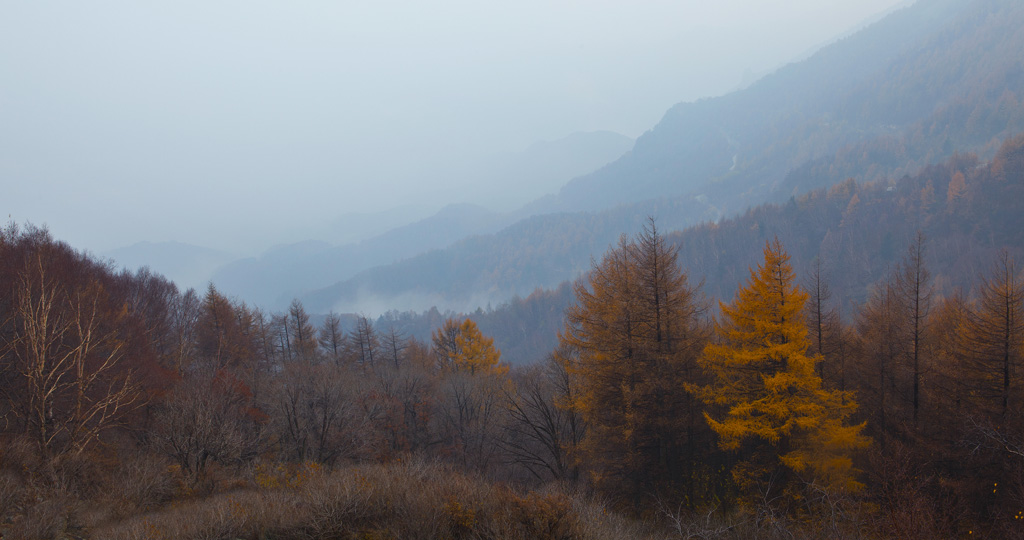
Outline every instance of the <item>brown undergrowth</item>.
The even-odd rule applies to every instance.
[[[389,464],[355,465],[328,472],[314,466],[255,468],[249,487],[206,497],[181,500],[88,530],[88,537],[114,540],[209,539],[436,539],[496,539],[549,540],[635,538],[657,538],[648,526],[619,517],[597,503],[554,490],[524,493],[462,474],[446,466],[422,462],[400,462]]]

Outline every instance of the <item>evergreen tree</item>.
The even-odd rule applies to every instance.
[[[236,305],[218,291],[211,282],[201,305],[196,334],[197,353],[209,369],[217,370],[227,367],[237,367],[252,360],[255,355],[252,339],[252,313],[242,304]]]

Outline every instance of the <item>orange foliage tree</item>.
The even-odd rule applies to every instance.
[[[483,335],[474,321],[467,318],[462,323],[450,318],[445,321],[444,325],[433,333],[434,352],[439,368],[447,371],[466,372],[472,374],[504,374],[508,372],[508,366],[500,363],[501,352],[494,346],[494,339]]]
[[[861,434],[864,424],[849,425],[847,420],[857,407],[851,393],[824,389],[815,368],[821,356],[807,354],[810,344],[803,314],[807,294],[796,285],[788,256],[777,239],[766,244],[763,264],[751,271],[748,283],[738,291],[732,304],[721,304],[721,319],[716,326],[718,341],[705,347],[701,363],[714,375],[714,381],[703,389],[703,395],[709,404],[720,407],[720,413],[706,415],[708,423],[720,439],[719,445],[726,450],[744,450],[744,459],[734,468],[733,477],[740,489],[748,494],[772,492],[777,495],[797,487],[797,478],[834,490],[854,491],[860,488],[850,454],[854,450],[868,447],[870,440]]]
[[[474,373],[485,373],[502,374],[508,372],[508,366],[500,363],[500,351],[493,346],[494,339],[483,335],[479,330],[476,324],[470,319],[466,319],[460,326],[456,341],[459,352],[455,359],[455,364],[457,369]]]
[[[702,404],[687,386],[702,381],[697,359],[709,333],[704,316],[705,304],[676,262],[676,250],[665,243],[652,221],[634,241],[622,238],[617,248],[610,250],[584,280],[575,284],[576,304],[568,309],[566,329],[561,336],[560,357],[577,387],[569,406],[585,420],[588,429],[578,452],[599,489],[638,501],[638,496],[659,495],[681,500],[694,507],[711,497],[701,489],[708,487],[704,450],[710,446],[710,434],[701,416]]]

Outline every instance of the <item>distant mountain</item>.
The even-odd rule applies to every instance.
[[[326,286],[351,277],[363,270],[408,258],[427,251],[446,247],[468,236],[493,233],[529,214],[495,212],[477,204],[450,204],[431,216],[403,223],[401,213],[351,214],[339,218],[317,240],[275,247],[259,256],[237,260],[221,268],[213,277],[214,282],[225,293],[271,309],[281,309],[300,293]],[[553,193],[572,178],[590,171],[621,156],[632,144],[632,139],[612,132],[576,133],[555,141],[537,143],[522,152],[496,157],[472,170],[464,172],[473,182],[458,193],[463,199],[489,201],[497,208],[512,208],[543,193]],[[340,239],[363,238],[357,242],[346,243],[326,240],[331,231]],[[383,227],[388,219],[401,224],[390,229]]]
[[[447,248],[435,250],[392,264],[366,270],[342,282],[299,297],[312,312],[341,311],[363,311],[378,313],[392,308],[422,310],[435,306],[442,310],[469,312],[488,304],[500,304],[515,295],[526,296],[538,287],[550,288],[587,270],[592,257],[601,253],[621,234],[638,231],[649,215],[664,216],[659,222],[668,230],[683,227],[703,206],[693,201],[677,199],[660,204],[628,205],[600,213],[566,213],[535,216],[520,221],[494,234],[472,236],[459,241]]]
[[[437,208],[423,205],[403,206],[375,212],[350,212],[336,217],[320,228],[309,233],[308,239],[322,242],[335,246],[357,243],[382,234],[390,230],[407,225],[428,217],[437,212]]]
[[[766,201],[783,201],[854,176],[860,183],[898,177],[947,159],[956,151],[976,152],[982,160],[992,157],[1001,141],[1024,128],[1024,3],[1007,0],[922,0],[826,48],[802,62],[785,67],[744,90],[722,97],[677,105],[622,158],[589,175],[574,179],[558,194],[530,204],[528,213],[537,214],[492,235],[465,239],[448,248],[370,271],[304,296],[307,305],[340,310],[372,304],[411,309],[433,301],[448,309],[465,310],[529,293],[536,287],[552,287],[589,267],[590,256],[598,256],[622,233],[634,233],[647,215],[655,216],[664,231],[720,219]]]
[[[1011,21],[986,21],[984,30],[972,19],[998,12],[1020,12],[1017,1],[921,0],[912,6],[895,12],[880,21],[825,48],[805,60],[782,68],[740,91],[723,96],[675,105],[654,128],[640,137],[631,152],[609,166],[567,184],[547,207],[564,211],[593,211],[652,198],[690,194],[713,182],[722,182],[717,207],[741,210],[770,194],[789,171],[812,159],[826,158],[847,145],[898,132],[965,94],[968,88],[984,82],[959,77],[969,71],[1005,70],[1020,57]],[[994,31],[985,41],[996,41],[997,54],[983,48],[978,30]],[[973,59],[983,63],[976,70],[966,67]]]
[[[631,149],[635,141],[631,137],[608,131],[595,131],[575,133],[561,139],[535,143],[522,152],[495,156],[465,173],[468,181],[460,200],[471,201],[497,211],[513,211],[542,196],[556,193],[570,180],[583,174],[590,173],[619,158]]]
[[[508,224],[508,217],[475,205],[459,204],[446,207],[432,216],[394,229],[358,243],[341,246],[335,246],[325,242],[313,241],[277,246],[257,257],[236,260],[219,268],[213,276],[213,281],[222,292],[269,309],[283,309],[294,298],[307,291],[375,266],[388,264],[430,249],[444,247],[465,236],[468,231],[493,232]]]
[[[102,254],[102,256],[113,260],[117,266],[133,270],[143,267],[149,267],[152,271],[162,274],[173,281],[182,289],[192,288],[203,289],[213,276],[216,269],[234,258],[231,254],[209,248],[178,242],[140,242],[129,246],[119,248]]]

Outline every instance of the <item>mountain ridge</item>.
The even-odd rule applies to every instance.
[[[498,212],[474,202],[454,202],[426,217],[392,228],[368,238],[342,245],[334,245],[322,239],[276,246],[257,256],[240,259],[224,265],[211,277],[218,287],[228,294],[271,309],[283,309],[296,296],[308,290],[324,287],[369,268],[402,260],[430,250],[444,248],[467,236],[493,233],[530,215],[529,211]],[[554,141],[541,141],[521,152],[508,154],[492,161],[479,178],[500,184],[501,190],[515,189],[525,191],[547,189],[546,184],[554,182],[563,183],[597,163],[613,159],[633,144],[631,138],[609,131],[575,133]]]
[[[966,4],[944,0],[926,0],[894,13],[857,34],[840,41],[808,60],[761,80],[743,93],[675,106],[655,128],[641,136],[630,153],[594,173],[571,181],[558,196],[535,203],[554,213],[569,193],[578,193],[579,206],[587,206],[586,198],[604,198],[613,207],[598,212],[577,210],[531,217],[484,239],[466,239],[448,248],[367,272],[302,296],[304,302],[319,309],[360,309],[360,297],[386,298],[422,294],[442,295],[447,309],[472,309],[471,303],[494,303],[572,278],[621,233],[634,232],[646,216],[655,216],[667,231],[729,216],[761,202],[777,202],[854,176],[862,183],[910,173],[930,163],[942,162],[956,150],[976,152],[985,160],[996,152],[999,140],[1024,129],[1024,66],[1015,51],[1024,50],[1024,6],[1002,0],[979,0]],[[799,77],[816,79],[836,71],[839,62],[851,70],[858,55],[873,56],[894,38],[903,44],[882,63],[870,59],[870,74],[844,73],[838,81],[858,80],[846,94],[810,99],[818,91],[801,88],[792,96],[787,91]],[[638,200],[647,190],[686,168],[695,154],[706,169],[725,172],[698,187],[679,187],[681,194]],[[724,110],[735,125],[772,121],[770,130],[757,129],[746,136],[760,153],[748,158],[736,151],[739,138],[718,129],[716,116]],[[947,90],[920,98],[926,104],[915,107],[895,124],[889,114],[905,101],[919,99],[920,87],[933,78],[952,79]],[[728,109],[739,100],[766,110],[756,122]],[[642,158],[648,174],[636,174],[632,162]],[[805,101],[812,103],[804,113],[785,104]],[[704,132],[682,128],[702,124]],[[908,27],[912,40],[900,31]]]

